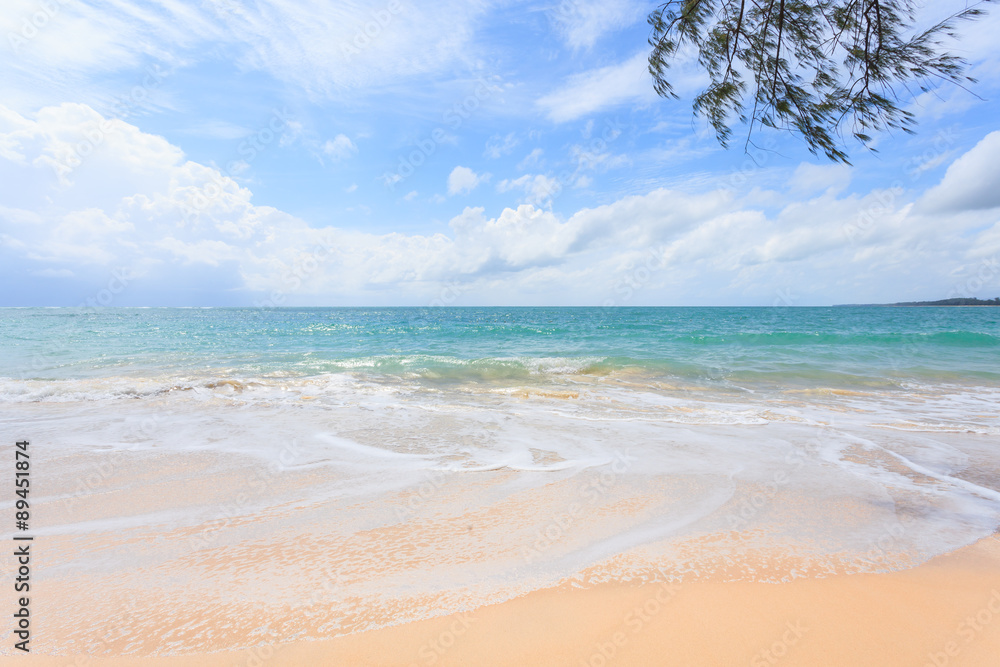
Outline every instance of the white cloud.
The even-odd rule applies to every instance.
[[[419,6],[405,2],[386,3],[382,0],[359,3],[323,2],[316,0],[271,0],[259,3],[260,7],[241,5],[231,24],[230,36],[246,48],[244,59],[249,64],[269,72],[280,79],[291,81],[310,91],[330,93],[338,89],[363,87],[402,80],[415,75],[436,70],[467,54],[474,21],[489,7],[486,3],[451,0]]]
[[[489,179],[490,175],[488,174],[479,175],[470,168],[462,166],[456,166],[449,175],[448,180],[448,194],[453,195],[470,192],[483,182]]]
[[[402,198],[406,201],[411,201],[417,197],[418,195],[418,191],[414,190],[413,190],[409,192]]]
[[[244,160],[236,160],[227,164],[227,170],[230,176],[237,176],[244,173],[250,169],[250,163]]]
[[[467,208],[449,223],[455,234],[456,249],[466,250],[459,255],[459,261],[470,272],[479,270],[483,267],[516,269],[534,265],[547,264],[562,258],[576,239],[576,225],[561,222],[551,213],[539,210],[530,205],[523,205],[515,209],[505,208],[497,218],[487,219],[482,208]]]
[[[928,191],[920,204],[932,211],[955,212],[988,209],[1000,207],[1000,131],[994,131],[987,135],[971,149],[952,163],[948,168],[940,184]]]
[[[0,249],[5,277],[36,275],[54,279],[72,275],[74,284],[102,286],[116,267],[132,267],[136,294],[174,291],[186,279],[250,301],[261,294],[294,297],[298,303],[427,303],[439,293],[442,280],[482,286],[484,298],[516,303],[597,303],[621,297],[617,290],[638,265],[654,255],[656,268],[629,303],[773,303],[776,293],[790,291],[797,303],[893,300],[961,295],[984,262],[1000,253],[1000,225],[994,213],[965,203],[959,212],[938,213],[912,205],[919,195],[898,190],[876,190],[863,195],[842,196],[829,186],[811,200],[796,198],[791,190],[741,199],[724,190],[691,195],[662,188],[579,211],[566,218],[527,203],[489,215],[481,208],[468,208],[452,218],[447,234],[368,233],[333,227],[315,228],[286,212],[252,203],[252,192],[213,168],[193,162],[167,141],[119,120],[108,124],[85,104],[44,108],[29,119],[0,106]],[[94,127],[105,127],[100,143],[71,173],[56,173],[60,158]],[[541,174],[502,181],[498,189],[541,199],[556,181]],[[957,177],[995,141],[990,136],[952,166],[941,185]],[[979,282],[980,296],[995,296],[1000,284]],[[483,179],[469,169],[459,189]],[[971,188],[971,203],[978,205],[981,190]],[[831,179],[805,179],[821,188]],[[768,214],[753,203],[768,200]],[[28,281],[32,289],[54,281]]]
[[[591,47],[605,34],[629,26],[643,17],[646,4],[631,0],[561,0],[552,11],[552,18],[567,45],[574,49]]]
[[[591,145],[587,147],[576,145],[570,147],[570,155],[576,161],[578,169],[595,169],[600,168],[604,171],[630,164],[630,158],[626,155],[612,155],[609,151],[605,150],[608,146],[608,142],[604,142],[595,147]]]
[[[209,50],[237,63],[241,68],[263,71],[314,96],[328,97],[349,90],[376,87],[437,71],[468,55],[474,25],[491,3],[450,0],[418,6],[405,1],[364,0],[348,3],[331,0],[261,0],[257,2],[191,2],[164,0],[147,5],[96,0],[52,1],[57,11],[38,32],[21,43],[22,21],[41,10],[36,0],[5,0],[0,22],[5,69],[0,82],[6,90],[16,89],[16,99],[5,101],[23,110],[68,99],[85,100],[100,107],[101,84],[94,85],[101,74],[139,71],[151,58],[174,68],[199,59]],[[13,47],[7,35],[19,36]]]
[[[533,175],[526,174],[516,179],[505,179],[497,184],[497,191],[502,193],[517,189],[525,192],[524,202],[535,206],[542,206],[549,205],[553,196],[559,193],[561,185],[556,178],[540,174]]]
[[[538,100],[537,104],[552,121],[559,123],[574,120],[586,115],[625,103],[650,102],[656,99],[648,71],[646,51],[641,51],[629,59],[619,64],[600,68],[572,76],[562,87]]]
[[[540,162],[544,151],[540,148],[535,148],[519,162],[516,168],[519,170],[523,170]]]
[[[353,183],[345,188],[345,192],[349,194],[352,193],[356,191],[358,187],[356,183]]]
[[[513,131],[505,136],[495,135],[488,140],[484,153],[485,156],[494,159],[507,155],[520,143]]]
[[[338,134],[334,139],[326,141],[322,147],[323,152],[334,160],[338,161],[346,159],[357,153],[357,148],[350,138],[343,134]]]
[[[839,192],[848,186],[851,180],[852,170],[850,166],[842,164],[833,164],[819,165],[803,162],[796,168],[789,181],[789,185],[796,193],[808,194],[829,189]]]

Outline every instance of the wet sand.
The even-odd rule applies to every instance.
[[[834,430],[820,421],[767,412],[765,423],[679,425],[654,421],[600,421],[553,414],[568,399],[522,398],[508,419],[491,407],[395,403],[302,409],[167,396],[154,402],[121,402],[110,420],[106,406],[25,404],[16,416],[33,430],[32,655],[14,654],[13,623],[0,624],[0,664],[201,666],[340,665],[751,665],[996,665],[1000,649],[1000,542],[996,534],[997,461],[994,439],[986,433],[881,429],[885,415],[849,411]],[[8,582],[15,566],[12,549],[0,554],[0,578]]]
[[[174,656],[139,656],[92,658],[81,656],[4,656],[2,664],[69,665],[196,667],[211,665],[407,665],[812,665],[936,665],[996,665],[1000,651],[1000,535],[907,570],[881,574],[842,575],[777,584],[705,581],[635,585],[607,584],[584,589],[566,585],[534,592],[512,600],[460,613],[326,640],[293,642],[247,649]]]

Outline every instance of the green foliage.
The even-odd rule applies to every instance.
[[[912,0],[672,0],[657,8],[648,18],[651,27],[649,69],[658,95],[677,98],[667,76],[672,61],[686,44],[698,49],[698,63],[710,74],[710,85],[694,98],[694,112],[710,121],[722,146],[729,146],[734,122],[749,124],[748,143],[755,126],[799,132],[814,154],[821,152],[831,160],[849,163],[842,138],[846,130],[869,150],[873,134],[893,127],[912,134],[914,115],[900,106],[898,91],[913,83],[925,92],[936,79],[960,84],[974,80],[963,75],[967,62],[941,49],[945,38],[956,38],[955,27],[959,22],[983,16],[982,0],[924,30],[914,30],[914,14],[919,5]]]

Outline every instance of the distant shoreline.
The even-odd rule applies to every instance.
[[[935,301],[902,302],[890,304],[836,304],[832,307],[970,307],[993,306],[1000,306],[1000,298],[989,300],[990,299],[983,300],[976,298],[953,298]]]

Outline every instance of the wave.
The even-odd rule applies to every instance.
[[[273,370],[245,367],[206,369],[199,373],[165,373],[151,368],[146,375],[135,373],[82,378],[35,377],[26,379],[0,378],[0,403],[146,399],[169,395],[233,397],[253,395],[270,399],[287,391],[302,393],[306,400],[317,395],[344,392],[362,387],[407,391],[417,390],[483,392],[517,397],[576,398],[583,388],[607,385],[635,390],[718,391],[776,391],[821,395],[864,395],[870,392],[894,392],[947,385],[993,387],[1000,385],[1000,372],[962,372],[920,367],[881,372],[876,369],[856,371],[773,363],[764,368],[729,367],[624,358],[516,358],[464,359],[399,357],[395,358],[363,358]]]

